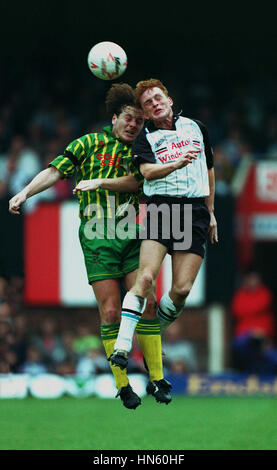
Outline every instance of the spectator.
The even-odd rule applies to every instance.
[[[197,359],[195,349],[193,343],[189,341],[183,339],[182,329],[181,325],[181,320],[177,319],[176,321],[172,323],[165,333],[165,338],[163,342],[163,346],[165,351],[165,365],[168,371],[178,373],[185,373],[197,370]]]
[[[14,338],[12,332],[12,328],[10,322],[7,320],[0,320],[0,339],[4,340],[8,345],[13,344],[14,340]]]
[[[26,359],[26,353],[29,342],[28,327],[26,316],[19,314],[12,319],[13,327],[13,341],[11,345],[11,349],[16,355],[17,360],[16,363],[16,370],[19,370],[22,365]]]
[[[231,163],[227,158],[220,147],[214,147],[214,161],[215,177],[216,185],[215,190],[217,195],[225,195],[230,193],[230,183],[232,179],[234,171],[234,168]]]
[[[7,292],[7,281],[4,277],[0,277],[0,303],[2,303],[5,299]]]
[[[106,357],[101,347],[96,349],[94,348],[86,350],[85,355],[81,356],[77,364],[76,371],[76,375],[86,378],[99,373],[110,373],[110,367]]]
[[[0,179],[2,186],[5,185],[7,193],[12,194],[16,193],[22,189],[39,171],[41,167],[39,156],[31,149],[27,147],[24,137],[21,135],[16,135],[12,138],[8,153],[0,155]]]
[[[48,369],[43,360],[40,351],[37,347],[33,346],[29,346],[27,350],[26,359],[26,360],[23,364],[20,370],[21,373],[32,375],[32,376],[41,374],[49,372],[48,371]]]
[[[12,311],[10,303],[6,300],[5,300],[0,303],[0,320],[7,320],[11,319],[11,313]]]
[[[224,139],[218,145],[221,151],[233,169],[236,169],[240,163],[244,150],[243,146],[246,140],[245,133],[242,128],[242,125],[238,123],[233,123],[235,124],[231,124]]]
[[[32,126],[34,125],[40,129],[40,133],[46,138],[50,138],[55,135],[56,121],[54,110],[55,110],[54,97],[49,93],[45,93],[44,95],[40,96],[40,100],[38,104],[38,108],[33,115],[30,121]]]
[[[2,110],[2,115],[0,118],[0,153],[5,152],[8,146],[8,142],[12,139],[13,131],[10,124],[11,124],[10,116],[8,115],[5,116],[5,114]]]
[[[10,372],[10,368],[8,362],[6,362],[0,355],[0,374],[9,374]]]
[[[12,350],[10,346],[10,342],[12,341],[10,327],[9,323],[1,322],[0,327],[0,357],[1,367],[2,373],[7,373],[16,372],[16,367],[17,359],[16,354]],[[3,332],[6,337],[3,337]]]
[[[76,365],[78,358],[78,354],[74,351],[73,346],[75,338],[75,334],[74,334],[73,330],[67,329],[63,329],[61,332],[61,338],[65,354],[65,358],[64,360],[68,361]]]
[[[53,371],[56,374],[64,376],[73,375],[75,375],[76,371],[76,367],[75,363],[71,360],[69,359],[67,359],[57,364],[56,365]]]
[[[223,140],[225,134],[225,130],[221,119],[216,114],[215,106],[213,106],[211,102],[205,102],[200,104],[195,114],[201,122],[205,123],[205,124],[209,131],[210,140],[215,146]]]
[[[19,309],[17,308],[21,308],[23,300],[23,284],[24,282],[22,277],[18,276],[10,276],[6,291],[7,293],[7,299],[9,304],[11,305],[13,314]]]
[[[274,340],[275,330],[273,310],[273,297],[272,293],[268,287],[264,285],[258,272],[250,270],[244,275],[241,287],[236,290],[231,303],[231,310],[234,320],[234,336],[232,346],[234,368],[240,371],[245,372],[263,374],[277,372],[277,351],[274,347]]]
[[[54,367],[58,363],[65,361],[66,353],[62,341],[61,337],[57,331],[57,325],[54,319],[47,315],[42,321],[39,330],[38,334],[33,335],[31,339],[31,344],[37,348],[42,356],[42,360],[47,364],[49,368]]]
[[[77,353],[79,357],[83,355],[85,355],[88,350],[96,350],[100,349],[102,344],[100,338],[96,335],[92,334],[89,325],[85,323],[81,323],[77,328],[77,336],[73,342],[73,351]]]

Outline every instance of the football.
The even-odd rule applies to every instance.
[[[88,55],[88,64],[89,68],[94,75],[99,78],[103,80],[111,80],[115,79],[119,77],[125,72],[127,65],[127,57],[125,51],[117,44],[109,41],[105,41],[97,44],[92,47]]]

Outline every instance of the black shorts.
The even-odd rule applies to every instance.
[[[205,203],[205,198],[178,198],[163,196],[153,196],[146,199],[146,216],[144,220],[145,233],[144,238],[156,241],[166,246],[170,255],[175,251],[181,251],[194,253],[204,258],[207,237],[210,220],[210,214]],[[162,213],[158,212],[153,214],[153,205],[160,209],[162,204],[166,205],[166,211]],[[182,240],[181,233],[186,237],[186,241],[185,245],[181,244]],[[178,236],[176,236],[176,219],[178,223]],[[149,229],[153,227],[154,222],[156,229]],[[192,214],[188,217],[189,212]]]

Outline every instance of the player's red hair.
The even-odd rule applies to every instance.
[[[161,81],[157,79],[152,78],[147,80],[141,81],[137,83],[135,91],[136,95],[136,105],[140,107],[141,109],[140,99],[142,95],[147,89],[157,87],[161,89],[168,98],[169,94],[168,96],[168,91],[167,89]]]

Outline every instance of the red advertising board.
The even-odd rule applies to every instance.
[[[277,162],[264,161],[251,165],[244,184],[236,200],[236,233],[238,244],[238,261],[241,267],[247,266],[252,260],[254,243],[258,241],[277,241]]]

